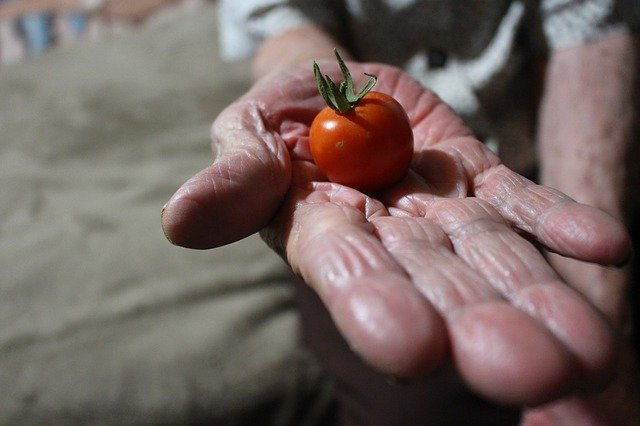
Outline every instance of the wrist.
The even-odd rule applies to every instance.
[[[252,64],[252,72],[255,80],[276,71],[283,71],[296,65],[311,66],[313,60],[328,59],[334,60],[333,52],[334,48],[340,49],[342,55],[345,60],[351,59],[349,55],[336,41],[317,26],[309,24],[288,30],[265,41],[254,57]]]

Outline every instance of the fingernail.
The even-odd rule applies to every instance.
[[[167,202],[162,208],[161,211],[161,226],[163,233],[165,237],[171,244],[175,246],[176,245],[171,239],[167,233],[164,226],[164,222],[163,217],[168,204]]]

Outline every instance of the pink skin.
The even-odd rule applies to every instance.
[[[412,122],[416,144],[412,171],[397,186],[373,196],[325,181],[311,161],[308,148],[308,125],[323,105],[309,68],[296,68],[266,77],[218,117],[213,127],[214,163],[184,184],[164,207],[162,221],[166,236],[177,245],[202,249],[220,246],[260,231],[264,238],[321,297],[347,341],[364,360],[390,376],[409,377],[427,373],[451,361],[467,384],[481,395],[503,404],[541,404],[573,391],[603,385],[616,367],[616,341],[603,316],[580,294],[564,283],[528,238],[556,253],[599,264],[619,264],[629,258],[630,242],[622,224],[601,211],[577,203],[558,191],[536,185],[501,165],[499,159],[475,139],[459,118],[433,94],[397,69],[379,64],[350,64],[353,76],[374,72],[380,78],[376,90],[391,94],[404,106]],[[323,71],[338,71],[328,63],[322,63]]]

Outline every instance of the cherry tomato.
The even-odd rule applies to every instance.
[[[371,192],[383,189],[399,181],[405,174],[410,164],[413,153],[413,134],[407,114],[399,103],[392,97],[384,93],[371,91],[377,80],[376,76],[368,74],[370,79],[358,93],[354,92],[353,80],[347,67],[336,50],[335,54],[344,79],[339,85],[335,84],[329,76],[323,76],[318,65],[314,62],[314,74],[319,91],[328,105],[316,116],[311,125],[309,135],[310,150],[315,163],[330,181],[346,185],[364,192]]]
[[[341,113],[330,107],[324,108],[315,118],[310,129],[310,149],[315,163],[330,181],[346,185],[364,192],[369,192],[383,189],[399,181],[405,174],[410,164],[413,153],[413,133],[406,113],[402,107],[392,96],[379,92],[367,92],[349,112]]]

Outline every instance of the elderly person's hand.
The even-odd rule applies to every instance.
[[[184,184],[164,207],[162,220],[165,233],[174,244],[201,249],[221,246],[260,231],[265,239],[320,296],[346,340],[365,361],[391,376],[408,377],[429,373],[450,360],[470,388],[499,403],[537,404],[574,391],[597,387],[608,381],[616,363],[616,340],[606,321],[585,297],[563,282],[541,254],[540,246],[565,256],[600,264],[621,264],[630,256],[630,242],[623,226],[607,214],[578,203],[552,189],[535,184],[507,168],[471,134],[460,119],[434,95],[398,69],[381,65],[349,63],[354,78],[366,72],[378,75],[377,90],[393,95],[407,110],[415,135],[415,153],[411,169],[404,180],[380,193],[368,195],[325,180],[310,158],[307,133],[312,119],[323,106],[310,69],[297,68],[263,78],[247,94],[225,110],[213,124],[214,163]],[[325,72],[332,66],[322,63]]]

